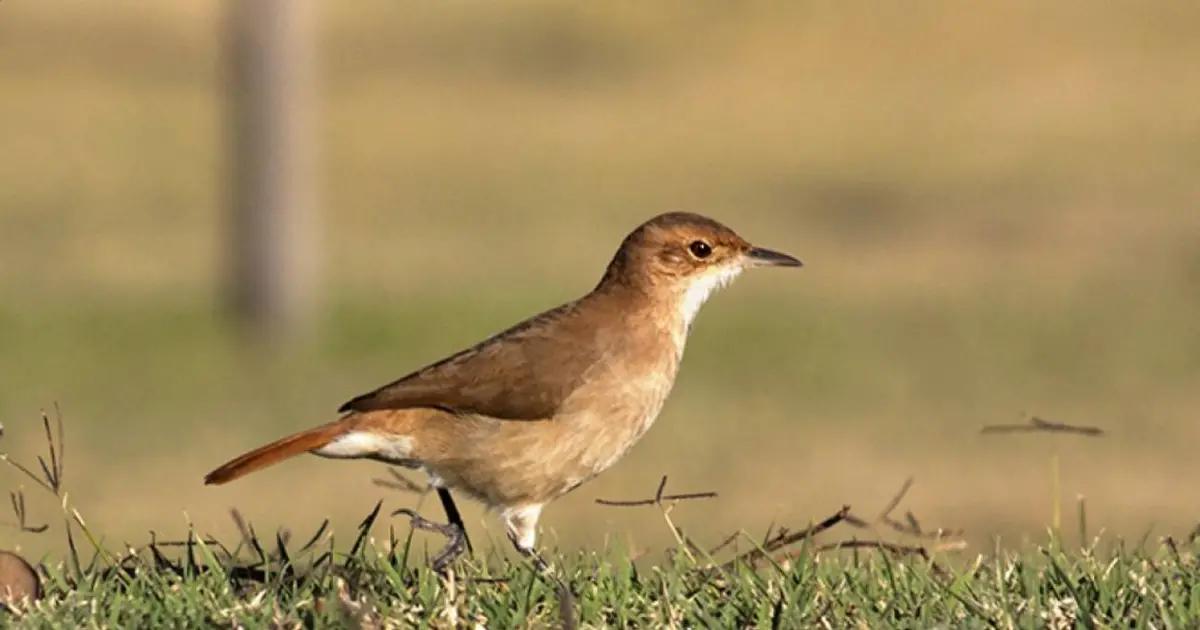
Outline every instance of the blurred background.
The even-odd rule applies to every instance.
[[[802,271],[751,273],[710,302],[696,324],[675,392],[653,430],[618,466],[547,510],[545,540],[566,546],[663,546],[671,539],[657,511],[598,507],[593,500],[649,497],[664,473],[675,491],[716,490],[719,500],[680,506],[673,517],[703,541],[738,528],[760,533],[772,522],[798,526],[848,503],[873,516],[909,475],[916,481],[904,504],[929,527],[963,528],[977,550],[1044,537],[1056,500],[1070,519],[1078,496],[1086,496],[1089,527],[1131,537],[1185,533],[1199,520],[1200,360],[1200,50],[1200,5],[1173,2],[789,3],[317,3],[286,23],[220,2],[0,3],[0,412],[4,451],[27,462],[43,447],[39,410],[60,403],[66,423],[66,486],[90,525],[110,541],[144,539],[148,530],[234,532],[227,510],[235,505],[264,532],[280,526],[307,533],[328,515],[344,537],[381,496],[390,510],[417,499],[371,485],[383,466],[300,458],[224,487],[203,488],[201,475],[229,457],[288,432],[330,420],[338,403],[590,289],[625,232],[655,213],[683,209],[715,216],[755,242],[795,254],[808,264]],[[1106,437],[979,434],[983,425],[1024,422],[1031,416],[1104,428]],[[28,490],[31,520],[57,522],[56,507],[10,469],[5,484]],[[54,549],[61,537],[6,532],[7,546]],[[501,528],[471,505],[466,516],[477,538]]]

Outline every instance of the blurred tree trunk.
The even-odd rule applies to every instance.
[[[229,85],[231,132],[232,200],[230,286],[234,315],[249,334],[267,341],[291,337],[308,327],[315,304],[317,262],[316,203],[314,187],[315,150],[313,120],[314,0],[230,0],[228,17]]]

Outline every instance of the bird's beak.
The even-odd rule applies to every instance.
[[[769,266],[798,267],[802,266],[802,262],[794,257],[783,253],[767,249],[755,247],[749,251],[747,255],[749,262],[752,266]]]

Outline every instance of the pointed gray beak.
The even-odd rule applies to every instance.
[[[789,255],[779,252],[767,249],[754,247],[747,255],[753,266],[766,266],[799,267],[803,265],[801,261]]]

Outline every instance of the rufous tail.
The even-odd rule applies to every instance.
[[[205,476],[204,480],[205,484],[223,484],[286,459],[324,446],[346,431],[346,425],[341,420],[288,436],[244,454],[222,465]]]

